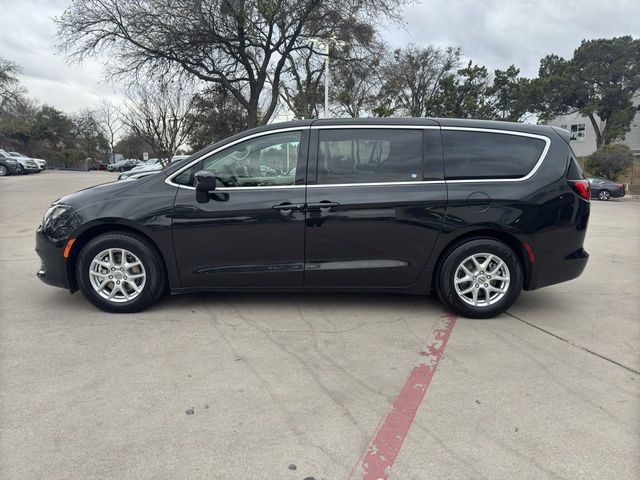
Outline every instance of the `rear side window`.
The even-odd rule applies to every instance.
[[[317,182],[321,184],[400,182],[417,181],[422,179],[423,151],[423,134],[421,129],[323,129],[319,131]]]
[[[530,173],[540,158],[546,143],[540,139],[516,135],[470,131],[451,131],[443,130],[442,134],[445,159],[445,177],[449,179],[518,178],[523,177]]]
[[[578,162],[573,154],[571,152],[569,160],[569,163],[566,176],[568,180],[581,180],[585,178],[582,170]],[[599,178],[595,178],[591,180],[595,183],[600,183],[603,181]]]

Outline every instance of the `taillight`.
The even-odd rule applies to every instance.
[[[625,189],[625,185],[621,183],[622,184],[617,184],[617,185],[624,193]]]
[[[568,180],[568,183],[579,196],[588,201],[590,200],[590,186],[588,180],[585,179],[581,180]]]

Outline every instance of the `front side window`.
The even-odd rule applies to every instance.
[[[295,172],[298,161],[302,133],[298,131],[263,135],[234,145],[204,159],[174,178],[173,182],[183,185],[194,186],[194,174],[199,170],[209,170],[216,175],[222,187],[286,186],[295,184]]]
[[[541,156],[546,143],[540,139],[523,136],[498,133],[488,133],[472,131],[450,131],[444,130],[442,134],[445,163],[445,177],[450,180],[459,179],[467,179],[520,178],[529,174]]]
[[[354,129],[321,129],[319,134],[317,181],[320,184],[368,183],[391,182],[406,182],[422,180],[423,156],[423,137],[422,130],[416,129]]]

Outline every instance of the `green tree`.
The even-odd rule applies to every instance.
[[[585,160],[585,168],[591,175],[616,180],[621,176],[626,173],[633,164],[634,159],[632,151],[627,145],[621,144],[609,144],[598,149]]]
[[[495,69],[493,83],[489,91],[493,98],[494,118],[497,119],[511,121],[519,121],[530,108],[529,101],[529,93],[531,86],[531,80],[523,77],[519,77],[520,70],[513,65],[504,70]]]
[[[213,87],[195,95],[190,114],[193,119],[194,126],[190,137],[189,144],[194,150],[198,150],[218,141],[245,130],[248,124],[245,110],[231,94],[222,89]]]
[[[433,111],[436,116],[461,118],[492,119],[494,114],[490,89],[491,85],[489,74],[487,68],[483,66],[475,65],[471,60],[465,68],[457,70],[456,75],[446,75],[440,83],[433,106]]]
[[[566,60],[556,55],[548,55],[541,60],[539,74],[539,78],[533,81],[530,98],[536,112],[540,113],[543,120],[567,113],[576,112],[588,117],[594,129],[598,148],[624,137],[634,116],[635,110],[631,100],[633,95],[640,87],[640,39],[633,39],[630,35],[609,39],[583,40],[570,60]]]

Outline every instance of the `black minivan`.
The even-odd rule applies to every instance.
[[[108,183],[62,197],[49,207],[36,234],[36,250],[43,262],[37,275],[46,283],[74,291],[80,289],[91,303],[109,312],[136,312],[150,305],[166,292],[223,291],[361,291],[427,294],[435,291],[447,306],[463,316],[481,318],[493,317],[511,307],[523,289],[531,290],[576,278],[584,270],[589,256],[583,248],[590,208],[589,185],[572,153],[567,132],[553,127],[490,121],[443,119],[322,119],[275,124],[253,129],[219,142],[157,174],[137,180]]]

